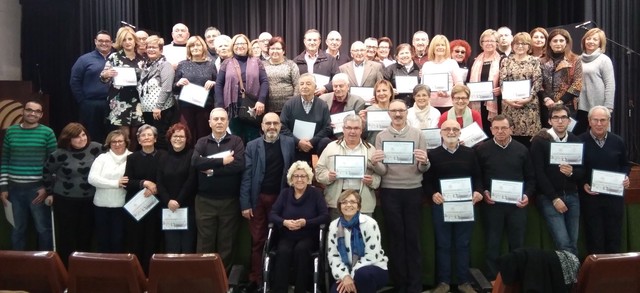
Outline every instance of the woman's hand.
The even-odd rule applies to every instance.
[[[442,204],[444,201],[444,199],[440,192],[437,192],[433,194],[432,197],[433,202],[438,205]]]
[[[161,110],[157,108],[154,108],[152,111],[154,120],[160,120],[161,118]]]
[[[257,116],[264,114],[265,107],[264,103],[260,102],[256,102],[255,107],[255,112]]]
[[[343,279],[338,281],[337,289],[338,293],[346,293],[357,292],[354,281],[353,280],[350,275],[346,275]]]
[[[215,81],[207,80],[204,85],[204,88],[207,90],[209,90],[215,86]]]
[[[126,188],[127,185],[129,180],[127,176],[124,176],[120,178],[118,182],[118,186],[121,188]]]
[[[145,180],[143,186],[151,192],[151,194],[157,194],[157,188],[155,183],[151,181],[147,180]]]
[[[483,197],[479,192],[475,191],[474,190],[472,197],[472,201],[474,205],[478,202],[481,201],[482,201]]]
[[[189,80],[185,78],[181,78],[176,84],[178,86],[184,86],[189,84]],[[206,84],[205,85],[206,87]]]

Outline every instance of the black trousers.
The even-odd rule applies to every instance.
[[[68,256],[75,251],[83,251],[87,252],[91,251],[94,226],[94,212],[93,197],[85,198],[75,198],[58,195],[54,195],[53,207],[55,226],[55,237],[56,249],[65,266],[68,266]]]
[[[624,202],[623,197],[602,194],[596,195],[589,195],[582,191],[580,196],[581,218],[583,219],[586,242],[587,254],[608,253],[619,253],[621,250],[622,226],[624,207]]]

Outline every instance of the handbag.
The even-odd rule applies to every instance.
[[[234,58],[234,67],[235,67],[239,82],[241,96],[239,101],[237,103],[237,110],[238,108],[237,116],[240,120],[246,122],[259,125],[261,122],[263,114],[259,116],[255,114],[255,106],[258,101],[258,97],[247,92],[244,87],[243,81],[241,77],[241,71],[238,62]]]

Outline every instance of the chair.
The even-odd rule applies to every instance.
[[[151,259],[148,286],[148,293],[155,293],[188,292],[195,293],[201,292],[226,293],[229,287],[224,265],[219,255],[215,254],[154,254]]]
[[[69,272],[68,293],[79,293],[88,292],[97,293],[118,292],[141,293],[146,291],[147,283],[146,278],[135,254],[86,253],[88,252],[75,252],[69,258]]]
[[[640,253],[621,253],[619,254],[592,254],[587,257],[581,267],[578,274],[578,281],[574,291],[579,293],[604,292],[640,292]]]
[[[60,258],[56,252],[50,251],[0,251],[0,290],[22,290],[30,292],[46,292],[57,293],[64,292],[67,286],[67,272]]]
[[[496,279],[493,285],[492,293],[519,293],[520,291],[519,286],[515,285],[507,285],[503,283],[500,273],[498,273],[496,277]]]

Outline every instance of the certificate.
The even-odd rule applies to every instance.
[[[163,51],[163,55],[165,56],[166,60],[170,62],[174,66],[178,64],[179,62],[187,59],[187,54],[186,47],[170,46],[164,46]]]
[[[117,73],[117,75],[113,77],[113,82],[115,86],[136,86],[137,84],[137,77],[136,75],[135,68],[131,67],[113,67],[113,68]]]
[[[396,90],[400,93],[413,93],[414,86],[415,87],[418,83],[418,77],[416,76],[396,76],[395,78]]]
[[[531,97],[531,81],[528,79],[524,80],[514,81],[503,81],[502,86],[502,98],[505,100],[512,100],[525,99]]]
[[[192,83],[183,86],[180,93],[179,100],[204,108],[209,95],[209,90],[207,90],[203,87]]]
[[[566,143],[552,142],[550,146],[550,164],[562,164],[581,165],[583,156],[583,143]]]
[[[470,125],[462,129],[460,135],[459,139],[464,142],[464,145],[468,147],[472,147],[476,144],[488,138],[486,134],[480,127],[476,122],[475,122]]]
[[[141,219],[160,202],[158,200],[154,195],[146,197],[144,195],[145,188],[136,193],[124,206],[124,209],[128,212],[138,221]]]
[[[371,104],[372,101],[374,97],[374,89],[371,87],[351,87],[350,90],[350,94],[358,96],[362,98],[367,104]]]
[[[472,200],[472,194],[471,177],[463,177],[465,178],[441,179],[440,182],[440,190],[445,202],[452,201],[459,201]]]
[[[317,74],[313,74],[314,78],[315,76],[316,86],[317,88],[322,87],[326,86],[325,85],[330,83],[330,77],[325,75]]]
[[[367,110],[366,113],[367,131],[381,131],[387,128],[391,123],[391,118],[386,110]]]
[[[384,152],[384,156],[383,163],[388,164],[414,164],[414,141],[382,141],[382,151]]]
[[[568,132],[572,132],[575,127],[577,124],[577,120],[573,119],[575,118],[569,117],[570,121],[569,125],[567,126],[567,130]]]
[[[441,145],[442,141],[439,128],[430,128],[428,129],[421,129],[422,132],[425,137],[426,142],[427,146],[427,149],[434,149]]]
[[[425,85],[429,86],[431,92],[444,91],[449,91],[449,73],[435,73],[433,74],[424,74],[422,80]]]
[[[331,122],[333,125],[333,133],[336,134],[342,133],[343,131],[344,118],[349,115],[352,114],[356,115],[354,110],[350,110],[350,111],[343,112],[330,115]]]
[[[591,191],[596,192],[614,195],[623,196],[624,189],[623,182],[625,178],[626,174],[617,172],[605,171],[601,170],[593,169],[592,176],[591,187]]]
[[[470,90],[470,97],[469,101],[480,101],[493,100],[494,96],[493,95],[493,82],[489,81],[483,82],[470,82],[466,84]]]
[[[523,191],[523,182],[513,181],[500,180],[492,179],[491,184],[491,198],[493,201],[507,203],[515,204],[522,199]]]
[[[294,122],[294,125],[293,134],[296,138],[301,139],[308,139],[306,140],[313,138],[315,131],[316,123],[314,122],[309,122],[296,119]]]
[[[9,224],[13,227],[15,227],[15,225],[12,207],[12,203],[8,200],[6,201],[7,205],[5,206],[4,207],[5,217]]]
[[[179,208],[173,211],[167,208],[162,209],[162,230],[188,230],[188,208]]]
[[[473,205],[472,201],[465,201],[461,202],[444,202],[443,206],[444,222],[461,222],[474,221],[474,212]]]
[[[334,165],[336,174],[336,178],[340,179],[349,178],[363,178],[365,174],[366,165],[366,161],[365,156],[336,155],[334,158]]]

